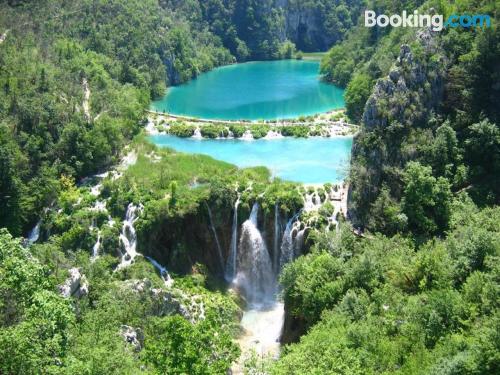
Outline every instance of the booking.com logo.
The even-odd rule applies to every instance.
[[[375,27],[373,26],[385,27],[389,26],[394,27],[431,27],[433,31],[441,31],[443,28],[448,27],[454,28],[459,27],[469,28],[474,27],[491,27],[491,20],[489,15],[477,14],[472,15],[466,14],[459,15],[455,14],[449,16],[444,23],[444,16],[437,14],[419,14],[417,9],[411,13],[403,11],[401,15],[397,14],[394,14],[390,16],[383,14],[377,15],[375,11],[371,10],[365,10],[365,27]]]

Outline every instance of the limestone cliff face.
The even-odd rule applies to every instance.
[[[316,6],[312,6],[300,1],[280,0],[276,0],[276,6],[282,8],[285,16],[284,29],[286,38],[294,42],[299,50],[306,51],[325,51],[333,45],[338,40],[338,36],[332,33],[325,33],[322,9]]]
[[[222,278],[231,247],[234,206],[234,202],[229,201],[218,204],[214,203],[201,203],[195,208],[181,215],[170,216],[166,214],[156,218],[152,228],[142,229],[138,224],[138,235],[139,251],[145,255],[150,256],[166,267],[170,271],[181,274],[190,273],[192,268],[197,262],[206,266],[212,275]],[[258,226],[271,257],[275,249],[275,225],[274,212],[266,212],[260,208],[258,218]],[[239,241],[241,233],[241,224],[248,219],[253,202],[242,202],[238,208],[238,217],[237,224]],[[287,216],[280,212],[280,230],[278,234],[278,247],[280,247],[283,234],[283,227],[287,220]]]
[[[287,37],[295,43],[298,49],[306,51],[311,51],[319,49],[323,51],[328,49],[335,41],[335,36],[323,33],[320,9],[308,7],[301,5],[299,1],[297,4],[286,4],[285,28]]]
[[[227,259],[227,253],[230,247],[232,218],[232,207],[211,207],[213,224],[217,237],[217,242],[211,226],[210,218],[205,205],[201,205],[196,209],[181,215],[171,216],[167,215],[157,218],[153,228],[144,233],[139,232],[139,241],[141,250],[144,254],[152,257],[175,273],[185,274],[190,272],[193,265],[199,263],[206,265],[212,274],[222,276],[224,272],[218,252],[218,246],[220,246],[223,258]]]
[[[358,17],[361,13],[363,1],[359,0],[338,1],[334,0],[275,0],[275,6],[283,9],[286,38],[295,43],[298,49],[307,52],[326,51],[337,42],[343,39],[346,32],[355,25]]]
[[[441,98],[443,89],[443,61],[438,61],[438,66],[430,66],[425,62],[415,59],[410,47],[406,44],[401,46],[399,57],[387,76],[379,80],[366,104],[363,118],[363,122],[367,129],[371,130],[375,127],[384,127],[390,123],[397,122],[410,125],[415,124],[425,119]],[[432,53],[435,49],[431,47],[433,40],[430,31],[419,33],[419,38],[425,49]]]
[[[352,177],[353,182],[350,186],[349,199],[349,207],[351,218],[356,226],[362,226],[369,219],[371,206],[377,197],[383,183],[388,186],[396,199],[400,196],[401,184],[400,179],[401,171],[407,161],[412,160],[412,153],[407,150],[403,152],[402,147],[415,129],[428,127],[427,123],[432,111],[436,109],[442,98],[445,63],[434,35],[430,30],[422,30],[416,36],[417,51],[413,51],[410,46],[405,44],[400,47],[400,53],[387,76],[377,82],[365,106],[362,131],[355,139],[352,151]]]
[[[175,67],[175,60],[176,58],[174,54],[170,57],[165,59],[164,62],[166,69],[167,77],[169,86],[173,85],[177,85],[181,83],[180,75],[178,71]]]

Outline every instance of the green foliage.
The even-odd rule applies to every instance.
[[[478,193],[488,203],[493,203],[499,195],[499,186],[497,182],[497,178],[500,172],[500,131],[497,125],[485,120],[472,125],[467,130],[468,136],[465,142],[465,159],[467,160],[470,170],[469,174],[472,184],[479,184],[483,186]]]
[[[354,76],[347,86],[345,93],[346,115],[356,123],[359,122],[362,117],[364,110],[365,104],[372,90],[373,82],[370,76],[366,74],[359,74]]]
[[[265,137],[270,129],[267,125],[253,125],[249,128],[254,139],[259,139]]]
[[[148,328],[148,338],[145,343],[144,358],[145,362],[151,365],[157,374],[175,374],[179,373],[194,374],[219,374],[227,372],[233,361],[239,356],[239,350],[233,342],[227,332],[215,332],[208,323],[203,322],[193,325],[181,317],[175,316],[153,320]]]
[[[346,241],[324,251],[316,250],[288,265],[282,273],[286,311],[291,324],[297,324],[305,319],[307,332],[298,342],[285,347],[279,360],[270,366],[269,374],[375,374],[384,373],[407,374],[495,373],[499,369],[498,314],[498,257],[500,253],[499,208],[478,209],[469,200],[455,202],[451,229],[443,240],[434,239],[416,248],[413,242],[397,236],[390,239],[380,235],[358,240],[353,245]],[[332,241],[326,236],[315,244],[321,249]]]
[[[53,291],[53,287],[46,278],[46,269],[35,259],[15,240],[3,228],[0,233],[0,354],[3,359],[0,363],[0,369],[2,373],[23,373],[32,374],[41,372],[52,373],[56,371],[60,358],[64,356],[68,347],[69,329],[73,323],[74,317],[69,303]]]
[[[287,136],[302,137],[307,138],[309,134],[309,128],[310,127],[297,125],[298,126],[293,125],[295,126],[285,126],[281,127],[280,131],[283,136]]]
[[[425,234],[431,234],[437,231],[442,231],[447,228],[450,217],[450,208],[452,196],[450,190],[450,186],[447,180],[442,177],[436,178],[432,176],[432,169],[421,165],[415,162],[410,162],[407,166],[403,177],[405,186],[402,204],[403,211],[408,218],[408,223],[415,231]]]
[[[291,264],[286,265],[281,276],[280,281],[284,289],[284,298],[288,311],[295,317],[300,320],[304,320],[308,326],[318,321],[323,310],[334,306],[338,301],[344,290],[344,286],[342,281],[331,276],[336,275],[340,276],[340,271],[342,268],[341,261],[332,257],[327,252],[310,254],[302,257]]]
[[[169,131],[170,134],[180,137],[189,137],[193,136],[195,129],[194,125],[190,125],[182,123],[177,123],[170,126]]]
[[[379,195],[372,206],[372,214],[370,218],[369,225],[372,230],[377,232],[378,231],[383,233],[392,234],[405,231],[408,223],[408,218],[402,211],[400,204],[391,197],[389,188],[385,185],[381,190]]]
[[[222,137],[227,137],[228,133],[228,131],[224,125],[222,124],[209,124],[200,127],[200,131],[202,136],[205,137],[215,139],[213,138]]]
[[[286,59],[291,59],[294,57],[296,49],[294,43],[288,40],[281,45],[279,53],[281,58]]]
[[[234,134],[232,135],[236,138],[240,138],[245,132],[247,130],[245,126],[239,125],[235,125],[231,124],[229,127],[229,130]]]

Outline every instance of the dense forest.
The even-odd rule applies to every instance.
[[[40,0],[11,0],[0,3],[0,374],[226,374],[241,353],[235,341],[244,301],[227,288],[218,264],[212,232],[218,232],[223,246],[228,249],[233,203],[239,201],[241,218],[248,217],[253,203],[258,201],[267,220],[276,212],[285,217],[301,210],[303,190],[295,184],[272,179],[265,168],[240,169],[204,156],[180,154],[153,146],[142,136],[148,104],[170,87],[219,66],[242,61],[290,58],[298,51],[327,51],[320,68],[324,79],[345,88],[346,115],[362,127],[354,141],[349,178],[349,212],[338,231],[331,231],[326,221],[332,207],[322,207],[314,218],[306,240],[306,254],[285,266],[280,277],[285,310],[284,345],[279,359],[256,355],[244,361],[247,374],[494,374],[500,372],[499,258],[500,254],[500,127],[500,37],[497,25],[497,1],[281,0]],[[431,31],[427,29],[365,28],[361,14],[364,8],[387,14],[413,9],[444,14],[478,13],[491,15],[493,27]],[[145,254],[123,268],[123,236]],[[164,272],[146,257],[153,257],[173,271],[174,288]]]

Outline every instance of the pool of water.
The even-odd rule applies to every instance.
[[[346,177],[352,143],[352,137],[339,137],[325,138],[321,137],[299,138],[286,137],[275,139],[242,140],[181,138],[167,135],[150,136],[151,141],[160,147],[169,147],[182,152],[204,154],[242,167],[265,166],[270,170],[273,176],[292,181],[309,184],[313,184],[330,182],[334,183],[342,181]]]
[[[165,96],[151,104],[153,110],[179,115],[184,115],[208,119],[235,120],[241,119],[250,120],[288,118],[314,114],[344,107],[343,89],[319,80],[319,61],[281,60],[269,62],[253,62],[222,67],[200,75],[197,79],[192,80],[185,84],[169,88]]]

